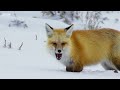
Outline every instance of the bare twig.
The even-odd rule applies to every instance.
[[[6,48],[6,39],[4,37],[4,46],[2,47]]]
[[[21,49],[23,45],[23,42],[22,42],[18,50],[22,50]]]
[[[37,41],[37,35],[35,35],[36,39]]]
[[[9,50],[11,47],[12,49],[11,41],[8,45]]]

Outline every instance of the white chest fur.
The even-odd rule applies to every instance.
[[[66,66],[69,66],[70,64],[70,57],[66,56],[63,55],[61,59],[60,61],[59,59],[59,62]]]

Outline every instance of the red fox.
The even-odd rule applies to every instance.
[[[55,29],[49,25],[47,23],[45,26],[47,34],[48,39],[47,42],[47,46],[50,53],[52,55],[59,61],[66,66],[66,71],[71,72],[80,72],[82,71],[84,66],[94,65],[95,64],[101,63],[102,66],[107,70],[115,70],[117,73],[117,70],[120,70],[120,32],[116,30],[107,28],[100,29],[94,30],[73,30],[73,24],[70,26],[66,28],[60,29]]]

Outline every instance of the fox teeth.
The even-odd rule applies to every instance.
[[[61,59],[62,55],[63,54],[56,54],[56,57],[59,61]]]

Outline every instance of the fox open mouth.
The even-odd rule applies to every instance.
[[[55,54],[57,59],[60,60],[62,56],[62,54],[56,53]]]

